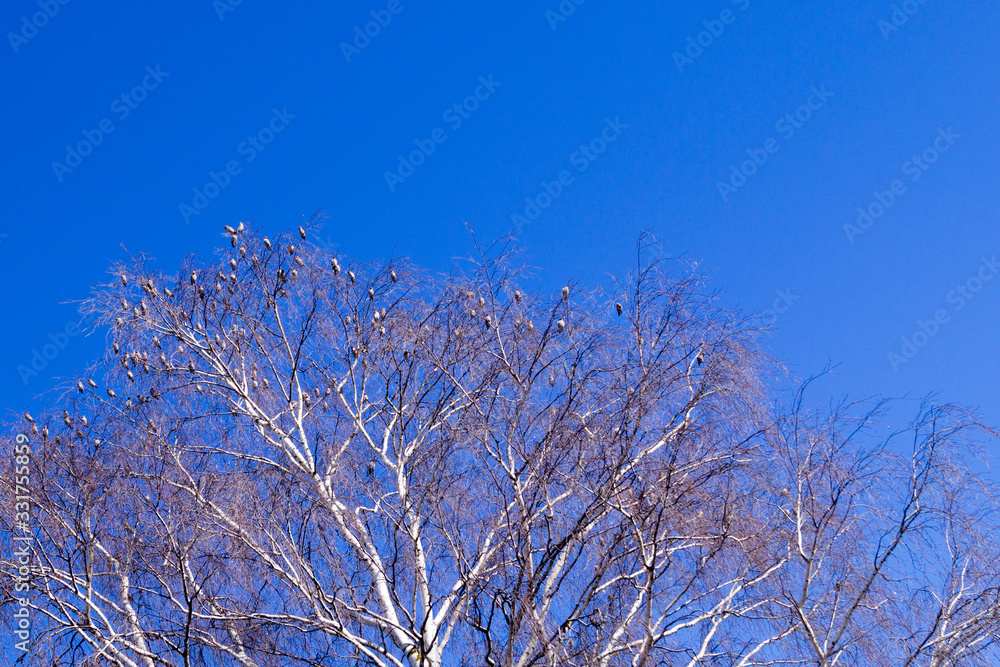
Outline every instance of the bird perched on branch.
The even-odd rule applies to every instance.
[[[557,327],[559,332],[565,331],[564,330],[566,325],[565,321],[561,318],[557,321]]]
[[[236,234],[236,229],[228,225],[224,226],[226,232],[227,232],[232,235]]]
[[[569,286],[564,286],[562,289],[562,298],[564,302],[567,301],[569,296],[570,290]]]
[[[620,318],[623,312],[623,308],[621,303],[616,303],[616,308],[617,314]]]
[[[393,271],[390,271],[390,277],[393,283],[397,283],[398,278],[396,273],[393,269]]]
[[[120,276],[123,287],[127,287],[128,280],[127,279],[126,275],[123,274]]]
[[[197,273],[196,271],[192,271],[190,278],[190,284],[194,286],[197,282]]]
[[[302,240],[306,240],[306,233],[303,227],[301,225],[298,229],[299,234]]]
[[[270,240],[266,237],[264,237],[263,241],[266,248],[269,250],[272,248]]]

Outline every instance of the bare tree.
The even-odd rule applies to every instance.
[[[28,664],[141,666],[242,665],[496,666],[813,665],[984,665],[997,656],[998,613],[995,505],[984,477],[970,458],[985,431],[971,413],[927,404],[913,426],[909,453],[877,429],[884,404],[863,413],[851,405],[823,417],[796,402],[792,410],[775,409],[769,385],[776,367],[758,347],[756,321],[720,307],[694,266],[656,260],[605,293],[571,284],[551,295],[532,294],[516,253],[500,242],[444,277],[400,261],[358,266],[306,242],[306,230],[272,241],[240,227],[211,263],[189,259],[174,278],[157,274],[139,257],[85,305],[110,335],[108,355],[50,413],[32,421],[37,538],[31,569],[37,632]],[[9,505],[15,492],[7,476],[2,492]],[[4,604],[16,595],[7,581]]]

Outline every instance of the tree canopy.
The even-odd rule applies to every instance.
[[[858,665],[945,666],[997,664],[1000,627],[1000,565],[995,498],[978,458],[992,433],[971,411],[926,400],[908,425],[890,428],[888,400],[811,408],[804,388],[785,406],[772,389],[777,366],[759,346],[760,320],[722,307],[695,265],[663,259],[639,266],[606,291],[571,283],[549,295],[536,293],[511,242],[498,242],[443,276],[401,260],[361,265],[308,242],[304,228],[272,240],[244,226],[227,229],[228,245],[207,262],[190,257],[172,277],[153,270],[143,258],[115,268],[84,307],[108,336],[108,353],[45,412],[19,424],[30,440],[34,535],[28,597],[37,629],[24,664],[142,666],[271,665],[418,667]],[[8,577],[3,584],[4,621],[22,593]],[[13,507],[18,485],[10,473],[0,487],[5,507]],[[19,568],[8,552],[2,556],[6,570]]]

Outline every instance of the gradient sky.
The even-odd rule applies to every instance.
[[[72,378],[101,351],[103,336],[59,336],[92,286],[107,279],[110,262],[142,251],[171,273],[182,256],[223,245],[222,226],[253,218],[270,234],[291,229],[321,207],[329,215],[321,240],[354,259],[376,260],[396,253],[440,270],[471,249],[466,220],[480,239],[495,239],[517,226],[539,273],[539,288],[556,290],[569,279],[593,286],[634,265],[637,234],[648,228],[662,237],[665,252],[699,259],[729,304],[753,311],[782,307],[766,346],[802,378],[837,365],[822,387],[826,396],[927,395],[981,407],[989,422],[1000,424],[997,391],[1000,279],[983,281],[1000,249],[998,94],[1000,8],[985,0],[830,3],[711,0],[673,8],[662,2],[615,3],[604,0],[440,4],[402,0],[353,3],[174,2],[166,5],[10,0],[0,10],[2,114],[0,177],[0,257],[7,277],[0,285],[0,392],[7,407],[21,411]],[[197,215],[181,214],[229,164],[234,174]],[[511,218],[546,190],[559,194],[528,224]],[[21,373],[52,339],[66,344],[35,376]],[[918,335],[913,357],[893,368],[888,356],[922,329],[935,335]],[[114,128],[78,162],[66,150],[95,137],[101,126]],[[398,160],[431,141],[435,150],[410,172]],[[860,208],[885,211],[861,233],[850,231]],[[375,37],[355,39],[369,21],[388,19]],[[386,171],[410,174],[388,184]],[[752,176],[730,180],[741,166]]]

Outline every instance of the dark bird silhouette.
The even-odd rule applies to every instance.
[[[623,312],[623,308],[621,303],[616,303],[616,308],[617,314],[620,318]]]
[[[698,355],[697,353],[696,361],[699,366],[703,364],[704,362],[704,353],[700,351],[699,351]]]

